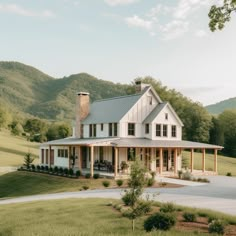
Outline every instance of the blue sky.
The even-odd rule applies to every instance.
[[[194,100],[206,105],[225,99],[236,96],[235,68],[236,56],[236,20],[235,16],[223,31],[213,33],[208,30],[208,12],[211,5],[218,0],[104,0],[0,0],[0,26],[1,30],[0,45],[0,60],[17,61],[31,65],[50,75],[58,78],[81,72],[86,72],[100,79],[123,83],[129,83],[136,77],[149,75],[162,81],[163,85],[174,88]]]

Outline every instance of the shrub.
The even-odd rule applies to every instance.
[[[213,233],[222,234],[222,235],[224,234],[224,230],[225,226],[223,222],[220,220],[213,220],[209,225],[209,233]]]
[[[45,168],[46,167],[42,166],[40,168],[43,172]]]
[[[123,180],[121,179],[120,179],[116,180],[117,187],[118,185],[119,187],[123,185]]]
[[[175,205],[173,203],[169,202],[162,204],[162,206],[160,208],[160,212],[168,213],[173,212],[176,210]]]
[[[126,192],[126,193],[122,198],[122,200],[126,206],[130,206],[132,202],[132,198],[131,193]]]
[[[154,185],[155,181],[155,179],[153,178],[149,178],[147,181],[147,186],[150,187]]]
[[[93,176],[94,179],[98,179],[100,177],[99,173],[95,173]]]
[[[176,224],[176,216],[172,214],[168,213],[159,212],[147,218],[144,223],[144,229],[149,232],[149,231],[156,230],[168,230]]]
[[[85,178],[89,179],[91,176],[90,172],[89,174],[88,172],[86,175],[85,173]]]
[[[69,175],[72,176],[74,175],[74,172],[72,168],[70,168],[69,171]]]
[[[85,185],[81,187],[85,190],[89,189],[89,186]]]
[[[57,173],[58,173],[58,167],[56,165],[54,168],[54,172]]]
[[[183,171],[182,170],[178,170],[178,176],[180,180],[182,177]]]
[[[49,172],[53,172],[53,168],[51,166],[49,169]]]
[[[68,168],[64,168],[63,173],[66,175],[68,175],[68,171],[69,173]]]
[[[208,222],[209,224],[214,221],[218,219],[217,218],[216,216],[209,216],[208,218]]]
[[[184,220],[187,222],[196,222],[196,220],[197,218],[195,213],[185,212],[183,215]]]
[[[35,169],[35,165],[33,164],[32,163],[31,167],[34,172]]]
[[[149,174],[151,174],[153,180],[155,178],[156,174],[156,173],[157,172],[153,171]]]
[[[102,182],[103,186],[105,187],[109,187],[110,185],[110,181],[105,180],[105,181]]]
[[[36,168],[38,172],[41,168],[40,165],[37,165]]]
[[[231,172],[227,172],[226,176],[232,176],[232,173]]]
[[[79,170],[77,170],[75,174],[76,174],[76,178],[77,177],[81,176],[81,171]]]
[[[189,171],[185,171],[187,172],[182,173],[182,179],[187,180],[191,180],[192,178],[192,176],[190,172]]]
[[[63,168],[61,166],[58,170],[58,173],[63,174]]]
[[[45,166],[45,171],[48,171],[49,169],[49,167],[47,166]]]

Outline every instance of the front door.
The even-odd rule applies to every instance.
[[[82,168],[87,168],[87,155],[88,151],[87,153],[87,147],[81,147],[82,162]]]

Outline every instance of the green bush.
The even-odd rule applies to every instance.
[[[209,233],[213,233],[222,234],[223,236],[225,228],[225,227],[224,223],[220,220],[213,220],[209,225]]]
[[[164,202],[160,208],[160,212],[169,213],[176,211],[175,205],[173,203],[169,202],[165,203]]]
[[[172,214],[168,213],[159,212],[153,215],[152,215],[145,220],[144,225],[144,229],[148,232],[154,230],[168,230],[176,224],[176,216]]]
[[[81,187],[85,190],[89,189],[89,186],[85,185]]]
[[[43,171],[44,171],[45,167],[43,165],[39,168]]]
[[[53,171],[56,173],[58,173],[58,168],[59,167],[55,166]]]
[[[188,212],[184,212],[183,217],[186,222],[196,222],[196,220],[197,218],[195,213]]]
[[[37,169],[38,172],[41,168],[40,165],[37,165],[36,169]]]
[[[192,179],[192,175],[189,171],[185,171],[187,172],[182,173],[182,179],[187,180],[191,180]]]
[[[179,169],[178,174],[179,179],[183,178],[182,177],[183,172],[184,171],[180,170]]]
[[[149,178],[147,181],[147,186],[150,187],[154,185],[155,181],[155,179],[153,178]]]
[[[45,171],[48,172],[49,168],[48,166],[45,166]]]
[[[232,174],[231,172],[227,172],[226,176],[230,176],[231,178]]]
[[[77,177],[81,176],[81,171],[79,170],[77,170],[75,174],[76,174],[76,178]]]
[[[126,206],[130,206],[132,202],[132,197],[130,192],[126,192],[126,193],[122,198],[122,200]]]
[[[62,174],[63,174],[63,168],[61,166],[58,170],[59,173]]]
[[[217,218],[216,216],[212,216],[212,215],[208,217],[208,222],[209,224],[214,221],[218,219]]]
[[[98,179],[100,176],[100,174],[99,173],[95,173],[93,176],[94,179]]]
[[[123,180],[121,179],[120,179],[116,180],[117,187],[118,185],[119,187],[123,185]]]
[[[74,175],[74,172],[72,168],[70,168],[69,171],[69,175],[72,176]]]
[[[66,175],[68,175],[69,171],[68,168],[64,168],[63,173]]]
[[[91,176],[91,174],[90,173],[86,173],[85,176],[85,178],[89,179]]]
[[[49,169],[49,172],[53,172],[53,168],[51,166]]]
[[[110,185],[110,181],[105,180],[105,181],[102,182],[103,186],[105,187],[109,187]]]
[[[34,172],[35,168],[35,165],[33,164],[32,163],[31,168]]]

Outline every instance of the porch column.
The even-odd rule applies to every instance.
[[[51,145],[49,145],[49,155],[48,162],[48,166],[51,167]]]
[[[158,165],[160,165],[159,169],[159,173],[162,174],[163,166],[163,150],[164,149],[160,148],[160,164]]]
[[[214,150],[214,172],[218,173],[216,172],[218,172],[217,159],[217,151],[219,150],[215,149]]]
[[[118,172],[118,149],[119,148],[115,147],[115,160],[114,173],[114,177],[116,177]]]
[[[205,172],[205,150],[203,147],[202,152],[202,171]]]
[[[194,149],[191,149],[191,154],[190,167],[191,172],[193,172],[194,166]]]
[[[77,148],[77,154],[78,152],[77,159],[78,157],[77,161],[79,170],[83,169],[82,168],[82,159],[81,152],[81,148],[79,145]]]
[[[93,177],[94,173],[93,169],[94,161],[94,146],[90,146],[90,169],[91,179]]]
[[[68,169],[72,168],[71,167],[71,162],[70,158],[71,154],[71,146],[69,146],[68,153]]]
[[[177,166],[178,162],[177,164],[177,148],[175,148],[174,151],[174,173],[177,174],[178,167]]]

